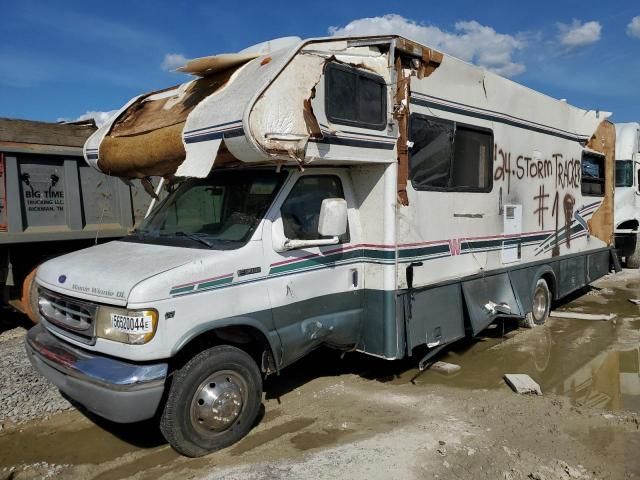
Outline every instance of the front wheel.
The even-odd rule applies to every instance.
[[[640,239],[637,235],[635,238],[635,246],[634,250],[632,254],[626,257],[626,267],[631,269],[635,269],[640,268]]]
[[[198,457],[229,446],[244,437],[250,430],[259,412],[262,394],[262,376],[253,358],[244,351],[232,346],[222,345],[206,350],[198,354],[175,373],[160,421],[160,428],[165,438],[177,452],[189,457]]]
[[[546,280],[540,278],[536,283],[532,298],[532,308],[531,312],[527,313],[525,317],[521,322],[522,327],[532,328],[538,325],[543,325],[549,316],[551,308],[551,293]]]

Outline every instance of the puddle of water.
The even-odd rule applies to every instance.
[[[96,427],[90,427],[79,430],[63,432],[48,431],[42,432],[24,431],[0,437],[0,468],[16,465],[27,464],[44,461],[51,464],[64,464],[77,465],[86,463],[97,464],[112,460],[132,451],[133,447],[127,442],[107,433]],[[100,448],[95,447],[100,444]]]
[[[161,443],[157,438],[158,434],[146,424],[140,424],[130,429],[126,427],[113,425],[112,430],[108,431],[89,421],[76,412],[64,414],[43,424],[26,426],[25,429],[8,431],[0,436],[0,468],[39,462],[62,465],[98,464],[113,460],[131,452],[142,451],[151,451]]]
[[[349,429],[328,428],[320,432],[303,432],[298,434],[291,438],[291,442],[297,450],[303,451],[335,444],[348,435],[355,433],[355,430]]]
[[[134,460],[107,471],[95,477],[94,480],[115,480],[126,479],[142,471],[142,472],[155,467],[166,465],[180,458],[180,455],[169,446],[165,446],[156,451],[144,456],[136,458]]]
[[[285,413],[280,409],[276,408],[274,409],[268,409],[266,410],[264,415],[260,422],[262,424],[266,424],[271,422],[282,416]]]
[[[229,452],[231,456],[239,456],[262,445],[277,439],[286,434],[298,432],[314,423],[316,419],[303,417],[292,420],[286,422],[258,432],[252,432],[252,434],[246,437],[233,447]]]
[[[583,296],[564,307],[570,309],[582,308],[590,313],[618,313],[617,321],[586,321],[557,318],[549,319],[545,326],[523,331],[505,341],[496,330],[482,341],[452,348],[437,359],[462,366],[458,375],[446,376],[433,371],[426,371],[415,380],[418,385],[442,384],[471,389],[494,388],[506,388],[503,379],[504,373],[526,373],[541,385],[543,393],[552,393],[569,397],[575,404],[609,409],[640,412],[640,321],[640,308],[627,300],[636,294],[640,297],[640,292],[630,292],[623,289],[608,289],[603,293]],[[394,378],[391,383],[408,383],[416,374],[416,370],[408,370]],[[599,297],[599,302],[592,300]]]

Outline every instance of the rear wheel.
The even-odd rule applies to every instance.
[[[536,283],[532,298],[532,309],[521,322],[522,327],[532,328],[538,325],[543,325],[549,316],[551,308],[551,293],[546,280],[541,278]]]
[[[259,412],[262,393],[262,379],[259,369],[252,357],[242,350],[232,346],[223,345],[211,348],[198,354],[175,373],[160,421],[160,429],[167,440],[176,451],[190,457],[198,457],[231,445],[246,435],[251,428]]]

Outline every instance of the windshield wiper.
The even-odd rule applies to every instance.
[[[178,236],[184,236],[194,241],[196,241],[208,247],[209,248],[213,248],[213,244],[204,238],[196,234],[188,232],[180,231],[173,233],[173,235]]]

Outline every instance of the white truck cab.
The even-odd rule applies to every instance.
[[[321,345],[393,360],[413,356],[422,368],[443,348],[462,337],[476,335],[500,316],[516,317],[529,327],[545,323],[552,303],[609,272],[612,253],[615,130],[604,112],[581,110],[399,36],[273,41],[264,48],[194,60],[184,67],[197,78],[180,86],[134,98],[88,139],[84,149],[86,161],[101,171],[127,179],[162,176],[171,190],[135,231],[122,239],[50,260],[38,269],[40,323],[27,335],[27,349],[34,366],[67,395],[99,415],[120,423],[157,417],[169,444],[187,456],[198,456],[234,443],[249,431],[259,413],[263,377],[281,370]]]
[[[640,245],[638,241],[638,228],[640,224],[640,123],[633,122],[616,124],[616,184],[614,217],[615,231],[615,245],[619,256],[625,259],[627,266],[631,268],[640,268]]]

